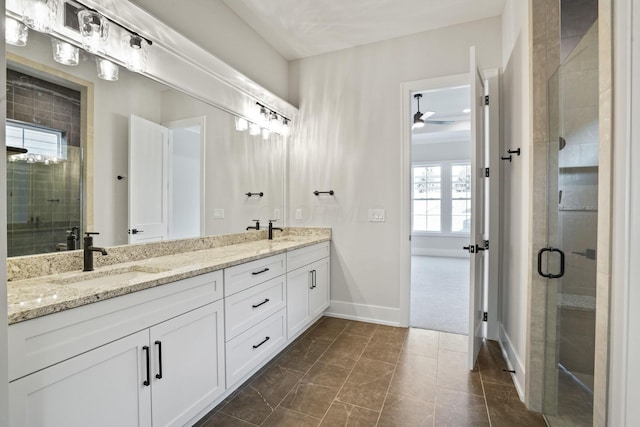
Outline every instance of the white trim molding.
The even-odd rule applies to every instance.
[[[324,313],[326,316],[346,319],[392,326],[400,326],[400,310],[396,308],[385,307],[372,305],[361,304],[349,302],[332,300],[329,309]]]
[[[517,352],[501,322],[498,326],[499,332],[499,336],[498,341],[502,351],[503,356],[510,370],[515,370],[515,374],[512,374],[512,378],[516,389],[518,393],[520,400],[524,402],[524,390],[525,378],[526,378],[524,365],[517,355]]]

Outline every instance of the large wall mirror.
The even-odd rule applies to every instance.
[[[236,130],[237,119],[233,114],[120,66],[117,82],[98,78],[95,57],[81,50],[78,66],[65,66],[53,60],[51,37],[29,30],[27,45],[19,47],[7,44],[7,145],[25,146],[30,152],[8,156],[8,256],[26,255],[67,249],[69,230],[94,231],[101,233],[94,240],[102,247],[153,240],[151,228],[142,230],[139,225],[130,223],[131,214],[160,218],[169,225],[162,239],[169,239],[241,232],[255,220],[279,219],[284,210],[286,145],[284,137],[274,133],[264,136]],[[152,181],[140,179],[139,168],[146,168],[157,159],[159,151],[164,153],[165,162]],[[154,131],[166,135],[167,145],[163,148],[137,141]],[[157,213],[154,192],[165,192],[166,210]],[[131,229],[137,229],[141,232],[132,237]]]

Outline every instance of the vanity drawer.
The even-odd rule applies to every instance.
[[[287,253],[287,271],[292,271],[323,258],[330,256],[330,242],[323,242],[318,244],[295,250]]]
[[[226,343],[226,372],[227,388],[232,386],[242,379],[255,368],[262,365],[265,362],[276,352],[283,348],[286,341],[286,325],[285,316],[286,310],[283,309],[262,322]]]
[[[230,340],[286,306],[286,275],[283,275],[225,298],[225,333],[226,341]]]
[[[286,261],[285,254],[277,255],[257,260],[231,267],[224,270],[224,293],[225,297],[236,293],[286,273]]]

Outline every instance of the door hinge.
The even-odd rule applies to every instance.
[[[489,95],[485,95],[484,100],[484,105],[490,105],[490,99]]]
[[[483,315],[483,321],[488,321],[488,312],[484,312]]]
[[[485,240],[484,239],[483,244],[485,250],[489,250],[489,240]]]
[[[490,177],[490,168],[486,167],[484,171],[485,177],[488,177],[486,178]]]

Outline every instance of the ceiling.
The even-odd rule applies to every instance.
[[[222,0],[226,4],[285,58],[291,60],[366,44],[485,18],[501,15],[505,0],[267,0]]]

